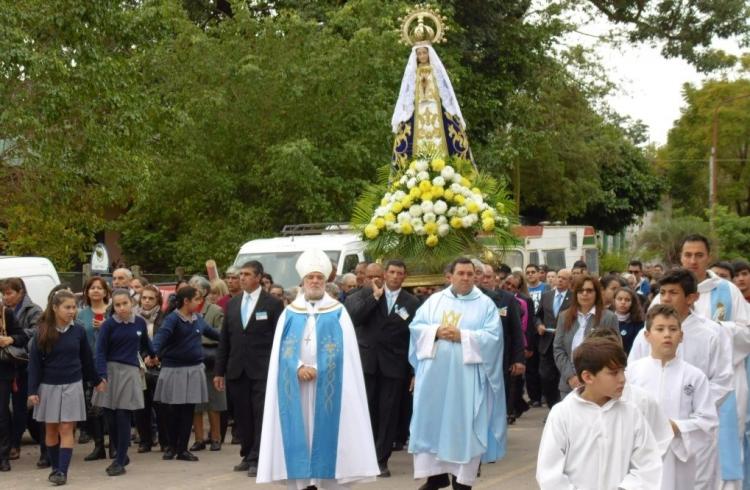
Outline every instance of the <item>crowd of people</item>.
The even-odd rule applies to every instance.
[[[66,484],[74,443],[94,442],[86,461],[111,460],[105,472],[113,477],[127,473],[129,445],[136,439],[139,454],[159,446],[162,460],[198,461],[197,451],[220,451],[227,436],[239,446],[239,462],[234,468],[261,482],[283,482],[294,489],[335,488],[390,475],[388,463],[393,451],[406,447],[414,456],[414,478],[427,478],[419,490],[472,488],[482,464],[504,457],[508,427],[531,408],[550,407],[539,451],[537,479],[542,488],[741,488],[746,472],[745,422],[748,411],[747,355],[750,351],[750,265],[743,261],[711,263],[710,241],[693,234],[682,243],[681,264],[675,268],[632,260],[626,270],[592,275],[583,261],[559,270],[529,263],[522,271],[461,257],[446,266],[444,283],[403,288],[408,272],[403,260],[358,264],[354,271],[337,277],[335,266],[320,250],[306,251],[297,262],[300,286],[289,289],[276,285],[257,260],[227,270],[223,280],[196,276],[178,283],[166,302],[158,287],[120,267],[109,280],[98,276],[88,278],[79,297],[63,284],[51,292],[44,309],[32,303],[21,278],[4,279],[0,348],[15,346],[28,353],[28,360],[0,359],[0,471],[9,471],[27,429],[40,442],[39,468],[49,468],[52,484]]]

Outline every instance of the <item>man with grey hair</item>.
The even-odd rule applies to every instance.
[[[239,273],[239,268],[233,265],[228,267],[225,273],[224,281],[227,286],[228,294],[220,298],[215,303],[225,311],[228,303],[235,296],[242,294],[243,292],[240,282]]]
[[[357,288],[357,276],[353,273],[350,272],[343,275],[341,279],[342,302],[348,295],[353,289]]]
[[[133,278],[133,272],[126,268],[118,268],[113,271],[112,276],[112,285],[113,289],[130,289],[130,283]]]
[[[258,471],[256,483],[286,482],[288,488],[341,488],[357,482],[374,480],[379,473],[368,412],[366,393],[355,332],[347,311],[340,303],[325,293],[326,280],[331,271],[331,263],[324,251],[312,249],[301,254],[295,266],[302,280],[302,293],[284,310],[278,321],[269,366]]]

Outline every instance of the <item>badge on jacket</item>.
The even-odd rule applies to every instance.
[[[499,313],[501,317],[507,317],[508,312],[508,308],[507,306],[505,307],[499,308]]]
[[[259,311],[255,313],[256,321],[263,321],[268,319],[268,315],[266,311]]]
[[[398,307],[398,305],[396,305],[395,310],[396,312],[403,320],[407,320],[410,316],[408,312],[405,307]]]

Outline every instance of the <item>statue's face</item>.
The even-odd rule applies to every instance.
[[[421,64],[428,64],[429,62],[429,52],[427,48],[425,47],[421,47],[416,50],[416,54],[418,63]]]

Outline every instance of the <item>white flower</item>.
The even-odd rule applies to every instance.
[[[414,232],[418,235],[425,235],[426,233],[423,226],[421,224],[418,226],[414,226]]]
[[[444,223],[438,226],[438,234],[440,237],[444,237],[448,234],[450,230],[450,226],[448,224]]]
[[[400,184],[403,185],[407,182],[408,178],[405,174],[404,176],[401,177],[399,181]]]
[[[426,171],[420,171],[417,175],[417,180],[421,182],[426,180],[429,181],[429,173]]]
[[[471,216],[465,216],[463,217],[462,218],[462,225],[464,228],[468,228],[469,227],[473,224],[472,221]]]
[[[393,231],[396,225],[395,223],[390,222],[386,222],[386,229],[390,231]]]
[[[417,228],[421,228],[423,227],[423,223],[421,219],[419,218],[412,218],[410,222],[412,226],[414,229],[415,231]]]
[[[432,213],[433,211],[434,205],[432,201],[426,200],[428,201],[423,201],[421,204],[421,208],[424,214],[425,213]]]
[[[456,215],[457,213],[457,209],[456,207],[452,207],[448,209],[446,214],[447,214],[448,217],[452,217]]]
[[[444,224],[448,224],[448,221],[446,217],[444,216],[439,216],[437,219],[437,223],[440,225]]]
[[[402,234],[402,227],[401,223],[395,223],[393,227],[393,231],[400,234],[401,232]]]
[[[395,201],[399,201],[403,199],[406,195],[407,194],[403,191],[399,190],[393,194],[393,200]]]
[[[432,181],[433,186],[444,187],[445,183],[445,179],[443,177],[439,176],[437,177],[435,177]]]
[[[419,160],[415,162],[415,168],[418,172],[422,172],[427,170],[429,165],[427,161],[423,160]]]
[[[461,193],[462,189],[462,187],[460,184],[454,183],[450,185],[450,190],[456,194],[457,194]]]
[[[405,211],[402,211],[402,212],[398,214],[397,219],[399,223],[408,221],[412,218],[411,217],[409,213]]]
[[[456,174],[455,171],[452,166],[448,165],[446,166],[445,166],[441,172],[441,176],[446,180],[450,180]]]
[[[481,194],[474,194],[473,196],[473,200],[478,204],[480,205],[480,209],[484,203],[483,198]]]
[[[415,177],[416,175],[416,171],[413,169],[410,168],[406,170],[405,174],[410,177]]]
[[[387,208],[380,206],[375,210],[374,215],[376,217],[384,217],[387,212]]]
[[[433,212],[438,215],[443,215],[447,211],[448,207],[446,202],[442,200],[439,200],[434,203],[433,208]]]
[[[468,214],[468,211],[466,207],[465,206],[461,206],[457,208],[457,210],[456,215],[463,218],[464,216],[465,218]]]
[[[453,181],[457,183],[460,183],[462,178],[461,174],[455,173],[452,178]]]
[[[509,222],[508,218],[503,216],[502,216],[498,218],[497,219],[496,221],[501,224],[502,227],[508,226]]]
[[[422,209],[420,205],[414,204],[409,209],[409,214],[413,217],[418,217],[422,215],[423,213]]]
[[[422,218],[425,223],[435,222],[437,218],[435,214],[431,212],[426,212],[423,216]]]
[[[412,177],[407,182],[407,188],[411,189],[411,188],[415,187],[417,183],[416,179]]]

